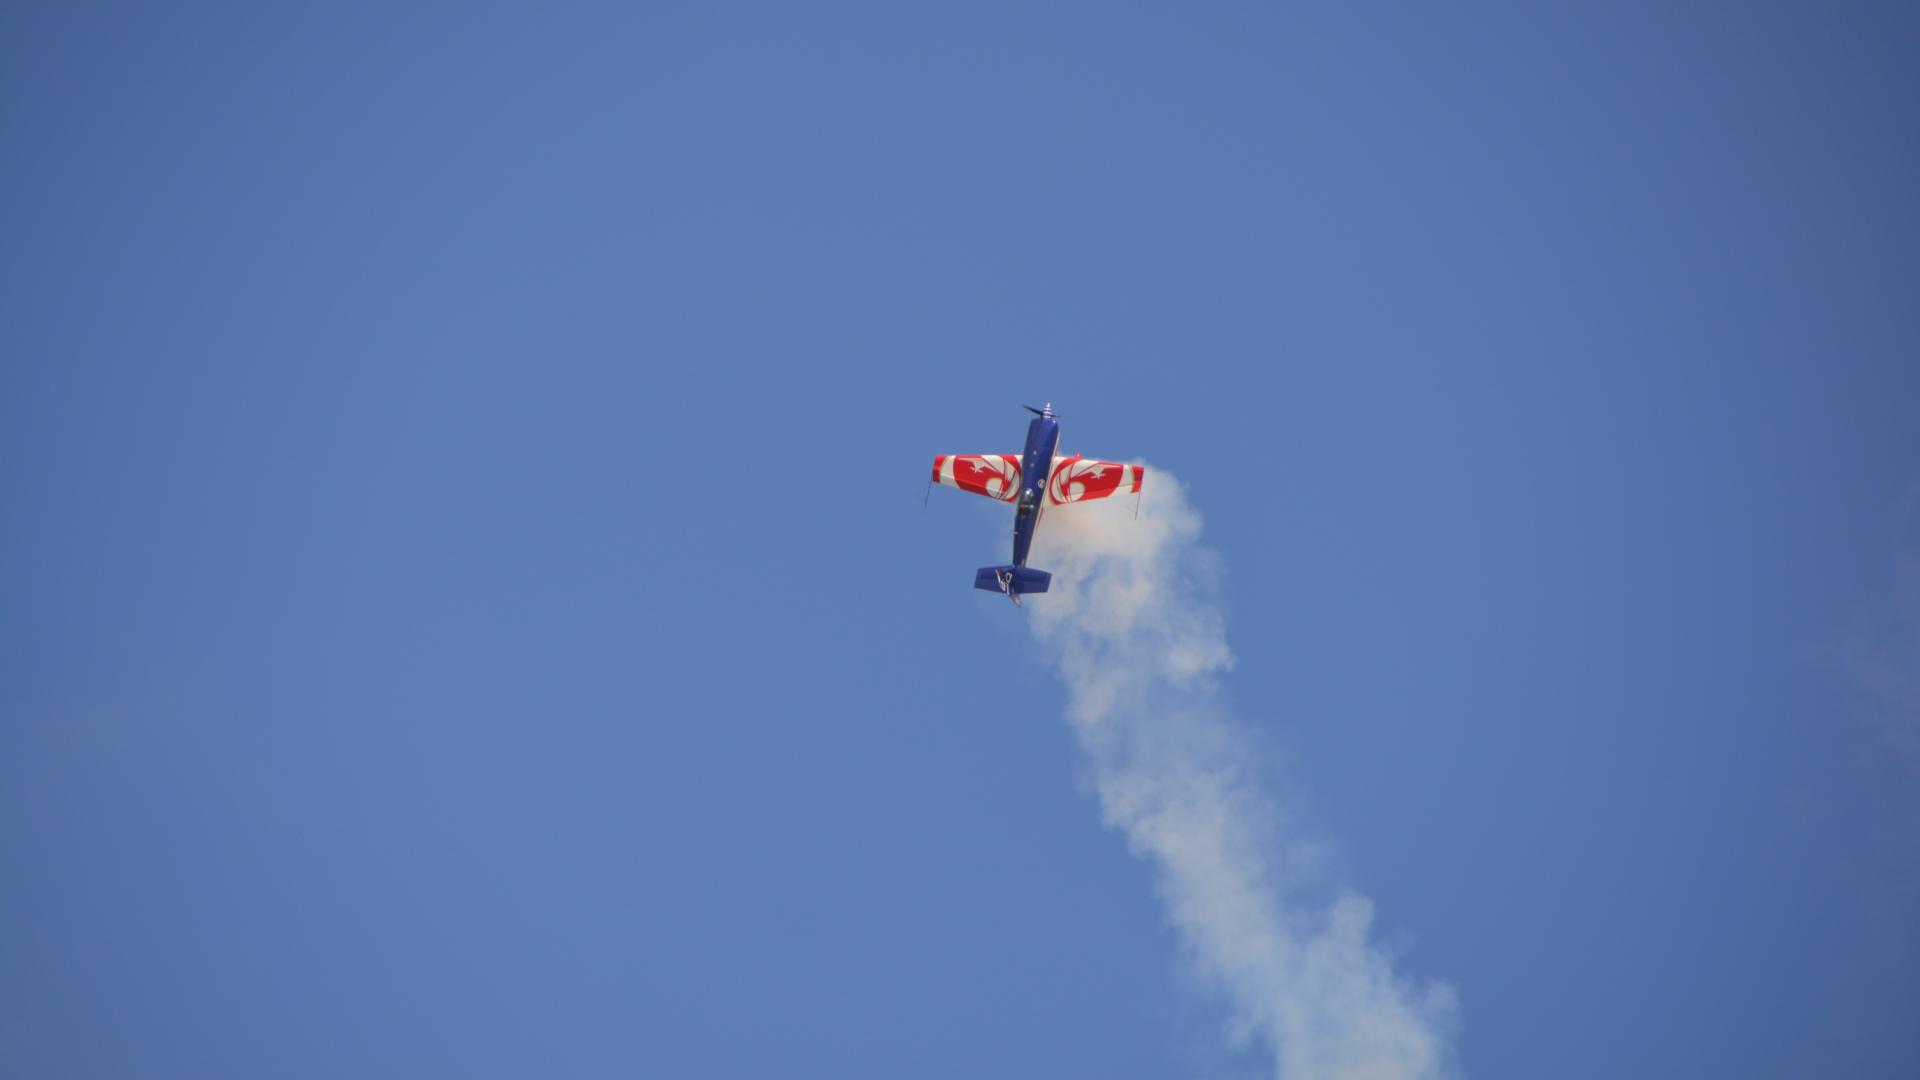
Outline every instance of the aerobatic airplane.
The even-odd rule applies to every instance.
[[[976,573],[975,588],[1003,592],[1018,605],[1021,594],[1047,592],[1051,574],[1025,566],[1035,531],[1045,508],[1107,497],[1121,491],[1136,494],[1141,491],[1145,467],[1056,455],[1060,428],[1049,403],[1042,409],[1023,406],[1037,415],[1030,425],[1022,455],[937,455],[932,470],[932,482],[1016,504],[1012,565],[981,568]]]

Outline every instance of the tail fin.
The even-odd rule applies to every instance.
[[[1005,593],[1017,603],[1020,595],[1026,593],[1045,593],[1048,589],[1051,576],[1048,572],[1020,566],[983,567],[977,571],[974,588]]]

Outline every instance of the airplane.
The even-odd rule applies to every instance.
[[[1035,531],[1046,508],[1108,497],[1122,490],[1138,495],[1146,472],[1143,466],[1056,456],[1060,427],[1049,402],[1041,409],[1023,406],[1037,417],[1030,422],[1024,451],[1020,456],[993,454],[936,456],[928,491],[934,483],[1016,504],[1013,537],[1013,562],[1009,565],[980,568],[976,573],[974,588],[1005,593],[1018,607],[1021,595],[1047,592],[1051,573],[1025,566]]]

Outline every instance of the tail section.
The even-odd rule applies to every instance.
[[[976,572],[974,588],[1005,593],[1018,605],[1020,595],[1026,593],[1043,593],[1047,591],[1050,583],[1051,573],[1022,566],[1000,566],[982,568]]]

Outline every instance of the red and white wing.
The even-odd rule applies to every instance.
[[[1017,498],[1020,486],[1021,471],[1019,457],[1012,455],[987,454],[983,455],[942,455],[935,458],[931,479],[943,485],[1009,502]]]
[[[1047,490],[1048,505],[1063,505],[1111,496],[1117,493],[1137,493],[1141,490],[1145,470],[1143,466],[1089,460],[1076,457],[1055,459]]]

